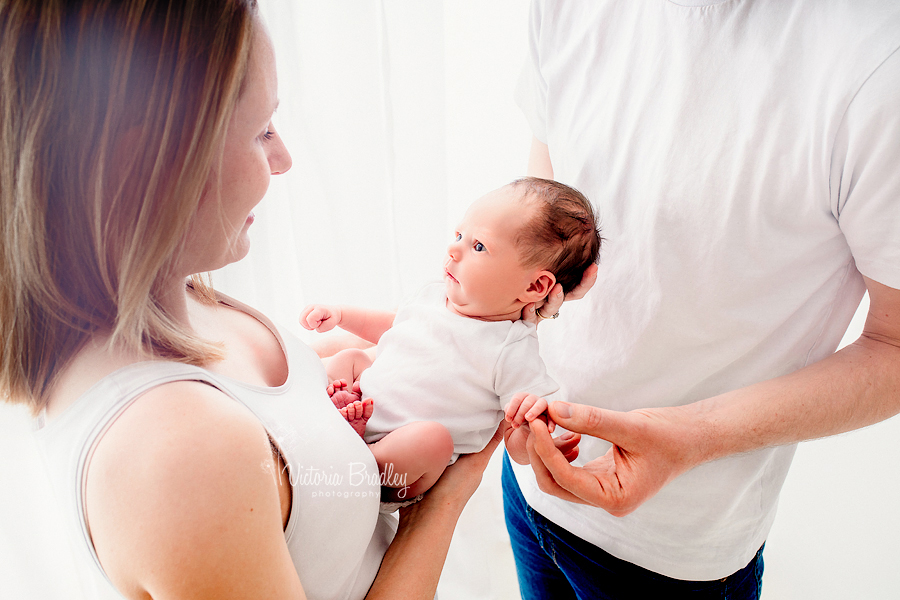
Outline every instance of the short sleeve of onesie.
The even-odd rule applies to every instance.
[[[900,48],[892,53],[867,79],[851,102],[838,130],[832,155],[831,188],[833,210],[861,273],[887,286],[900,288],[900,185]]]
[[[504,407],[515,393],[525,392],[544,397],[557,391],[560,387],[548,374],[544,363],[539,354],[538,341],[535,326],[517,320],[510,330],[507,340],[499,356],[494,372],[494,389],[500,400],[500,406]]]

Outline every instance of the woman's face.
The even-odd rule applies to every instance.
[[[260,202],[268,187],[270,176],[286,172],[291,167],[291,157],[272,125],[272,117],[278,102],[274,51],[265,27],[257,17],[254,24],[254,31],[244,88],[227,129],[221,168],[215,167],[207,185],[198,210],[188,231],[183,255],[184,275],[213,270],[243,258],[249,251],[248,230],[253,221],[252,209]]]

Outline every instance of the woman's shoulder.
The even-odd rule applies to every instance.
[[[85,502],[92,540],[105,571],[122,592],[165,588],[178,596],[179,586],[191,581],[191,587],[211,592],[241,573],[251,582],[261,571],[272,575],[291,562],[284,545],[276,468],[265,429],[250,411],[215,388],[197,381],[178,381],[158,386],[142,395],[114,421],[96,446],[89,468],[85,490]],[[244,563],[250,550],[271,560],[273,565],[260,569],[255,559],[252,573]]]

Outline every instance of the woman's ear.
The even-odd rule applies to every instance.
[[[522,297],[519,299],[525,302],[534,302],[542,300],[548,295],[550,291],[556,283],[556,279],[554,274],[548,271],[541,271],[536,274],[536,278],[532,281]]]

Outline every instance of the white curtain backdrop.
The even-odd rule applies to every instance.
[[[512,99],[512,90],[525,53],[526,0],[452,0],[425,2],[410,0],[262,0],[261,7],[276,46],[281,103],[275,121],[293,156],[293,170],[274,179],[251,230],[252,250],[247,259],[212,275],[215,287],[256,307],[308,341],[314,338],[297,326],[297,314],[306,303],[347,303],[390,309],[427,281],[438,278],[444,250],[456,222],[473,199],[524,174],[531,133]],[[865,598],[875,600],[897,597],[900,521],[894,507],[900,505],[900,477],[893,466],[900,457],[900,423],[896,419],[866,430],[801,446],[782,498],[780,512],[767,546],[764,599],[771,600]],[[28,416],[20,410],[0,405],[0,599],[82,599],[64,540],[57,534],[58,519],[30,437]],[[461,519],[441,582],[440,593],[443,599],[517,599],[514,568],[503,523],[497,456]],[[852,340],[862,326],[859,319],[848,336]]]

